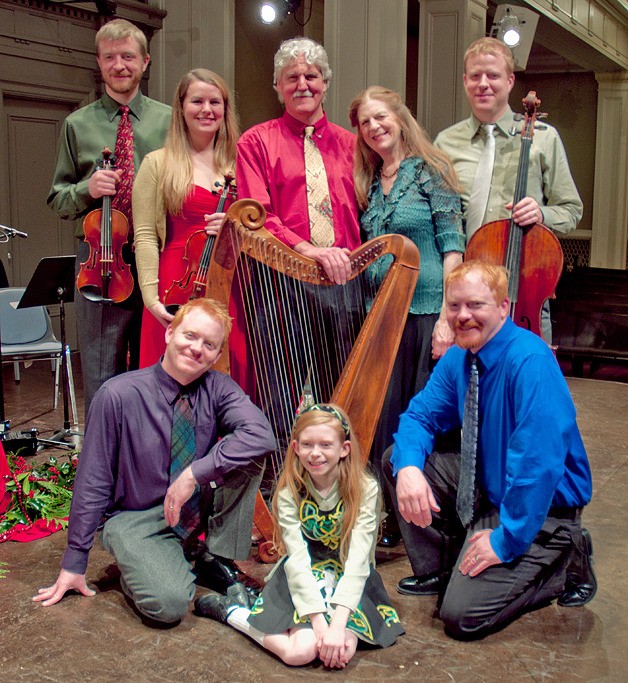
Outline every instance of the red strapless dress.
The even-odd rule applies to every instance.
[[[184,259],[186,244],[191,235],[206,226],[205,215],[215,213],[220,196],[196,184],[184,202],[181,215],[177,216],[167,215],[166,226],[166,242],[159,261],[159,282],[158,289],[160,301],[163,301],[166,290],[170,287],[173,281],[182,279],[186,273],[187,263]],[[246,392],[252,392],[254,387],[251,362],[247,362],[246,323],[241,307],[231,300],[228,311],[233,319],[233,327],[230,337],[230,360],[232,377]],[[165,350],[165,327],[145,308],[143,314],[140,345],[140,368],[147,367],[159,361]],[[226,208],[233,202],[227,199]]]

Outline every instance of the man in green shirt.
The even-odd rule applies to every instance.
[[[509,95],[515,82],[513,57],[508,47],[500,41],[493,38],[480,38],[470,45],[464,56],[464,87],[472,112],[471,116],[439,133],[434,144],[447,153],[453,162],[462,187],[461,196],[467,239],[481,226],[489,222],[512,217],[518,225],[525,226],[540,223],[560,233],[566,233],[575,229],[582,216],[583,205],[572,177],[564,147],[556,129],[543,123],[544,128],[535,130],[531,148],[527,184],[527,195],[512,208],[521,144],[520,136],[510,134],[509,129],[514,125],[513,112],[509,105]],[[482,124],[494,124],[495,152],[489,195],[485,210],[474,220],[470,221],[469,202],[477,168],[487,140],[487,134]],[[551,343],[551,326],[547,302],[542,315],[543,337]]]
[[[59,141],[54,178],[47,203],[63,219],[76,220],[101,207],[103,196],[114,196],[121,177],[120,170],[99,170],[96,165],[104,147],[115,150],[122,105],[128,106],[133,132],[134,166],[136,173],[144,156],[163,145],[170,118],[171,107],[145,97],[139,90],[140,81],[150,61],[146,38],[141,30],[126,20],[116,19],[104,25],[96,34],[97,59],[106,91],[100,99],[70,114],[65,120]],[[139,353],[139,339],[142,311],[141,299],[136,277],[134,291],[126,301],[116,304],[93,302],[75,291],[75,297],[84,386],[86,416],[93,395],[105,380],[124,371],[137,368]],[[90,248],[83,238],[83,229],[81,220],[74,235],[78,238],[76,273],[89,256]],[[132,242],[132,217],[128,215],[130,229],[128,242]],[[134,261],[131,268],[135,275]]]

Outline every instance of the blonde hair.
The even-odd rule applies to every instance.
[[[465,261],[452,270],[447,276],[445,280],[445,300],[447,297],[447,291],[451,285],[464,279],[472,272],[477,272],[480,276],[482,280],[490,289],[497,303],[501,303],[508,295],[508,270],[503,266],[494,265],[482,260],[477,259]]]
[[[338,479],[339,495],[344,504],[340,537],[340,562],[345,563],[353,528],[357,519],[365,485],[369,477],[356,440],[347,415],[339,406],[332,404],[320,404],[320,410],[309,410],[300,414],[294,424],[282,471],[273,500],[272,509],[275,522],[274,543],[280,554],[285,554],[285,546],[282,539],[281,528],[278,521],[278,494],[284,489],[288,489],[298,507],[307,494],[306,481],[306,471],[293,447],[293,442],[298,441],[303,431],[312,426],[325,425],[332,428],[341,444],[348,440],[351,445],[349,453],[339,461],[340,474]],[[342,421],[332,411],[336,411],[343,419],[349,430],[348,436]]]
[[[403,149],[406,156],[420,156],[437,175],[450,187],[457,192],[461,191],[456,172],[448,156],[433,145],[426,132],[418,123],[397,92],[380,86],[370,86],[359,94],[351,103],[349,115],[352,126],[357,128],[358,135],[354,160],[354,183],[357,200],[361,210],[368,206],[368,194],[375,176],[382,166],[382,158],[366,144],[359,124],[358,109],[369,100],[375,100],[384,104],[396,119],[400,127]]]
[[[227,307],[223,304],[213,299],[202,297],[200,298],[191,300],[182,305],[177,311],[173,319],[170,323],[170,327],[174,330],[180,325],[187,314],[194,310],[199,309],[215,321],[222,324],[224,332],[223,348],[227,341],[232,328],[232,319],[229,315]]]
[[[174,95],[172,107],[172,114],[164,147],[164,154],[161,172],[160,185],[166,211],[173,215],[179,215],[185,200],[193,184],[193,171],[187,129],[183,114],[183,102],[191,83],[200,81],[217,87],[224,101],[224,115],[219,129],[214,138],[214,166],[217,174],[234,174],[236,153],[236,143],[239,136],[239,128],[230,92],[226,83],[217,73],[206,69],[198,68],[187,72],[179,82]]]
[[[467,62],[470,57],[474,57],[486,54],[498,57],[501,56],[505,60],[507,73],[510,76],[514,71],[514,59],[510,48],[501,41],[497,39],[489,37],[482,37],[471,43],[464,54],[464,70],[466,74]]]
[[[102,26],[96,34],[95,39],[95,46],[98,55],[100,45],[103,40],[123,40],[127,38],[131,38],[135,39],[139,46],[142,57],[146,57],[148,50],[147,40],[145,34],[136,26],[127,20],[121,19],[115,19]]]

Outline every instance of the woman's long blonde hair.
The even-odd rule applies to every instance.
[[[418,123],[397,92],[380,86],[370,86],[359,94],[352,102],[349,115],[352,126],[357,128],[357,141],[354,162],[354,181],[356,196],[361,210],[368,206],[368,194],[375,176],[381,170],[382,158],[365,143],[359,123],[358,110],[367,100],[376,100],[383,103],[396,118],[400,126],[403,149],[406,156],[420,156],[444,181],[450,187],[457,192],[461,190],[456,172],[449,158],[445,153],[434,146],[426,132]]]
[[[365,484],[368,477],[358,444],[355,438],[347,414],[335,404],[319,404],[324,409],[309,409],[298,416],[293,427],[290,443],[286,453],[283,470],[277,484],[277,488],[273,500],[272,509],[275,525],[273,543],[281,555],[286,553],[282,538],[281,529],[278,520],[278,493],[284,489],[288,488],[298,507],[307,494],[306,483],[306,472],[293,447],[293,442],[298,440],[305,429],[312,426],[325,425],[333,429],[341,444],[348,440],[351,445],[349,453],[339,461],[339,496],[344,502],[340,540],[340,559],[343,564],[346,559],[352,531],[358,515]],[[342,417],[344,423],[334,415],[334,410]],[[333,411],[328,413],[326,408]]]
[[[215,72],[201,68],[190,70],[182,77],[176,89],[172,106],[172,115],[164,147],[164,155],[160,185],[166,211],[174,215],[179,215],[185,200],[193,183],[193,171],[186,125],[183,114],[183,102],[190,84],[196,81],[201,81],[218,87],[224,102],[224,116],[219,129],[214,138],[214,161],[215,171],[219,174],[234,174],[236,153],[236,143],[239,136],[239,128],[230,92],[224,80]]]

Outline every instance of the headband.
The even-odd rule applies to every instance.
[[[325,412],[336,418],[341,424],[347,439],[350,437],[350,428],[348,422],[338,409],[331,405],[327,404],[314,404],[303,409],[300,414],[302,415],[308,412],[317,411]]]

